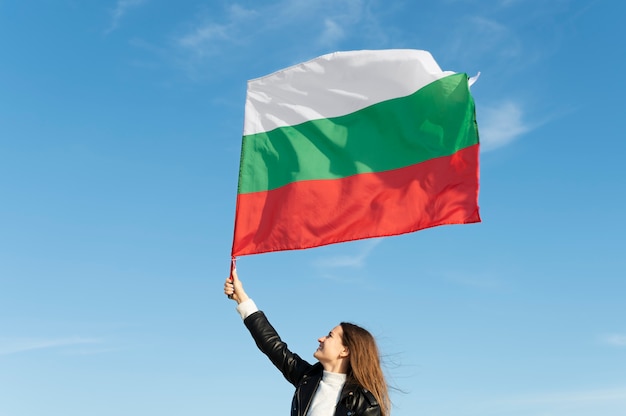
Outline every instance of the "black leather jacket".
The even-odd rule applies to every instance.
[[[291,416],[305,416],[314,394],[322,377],[323,369],[319,362],[312,365],[288,349],[287,344],[283,342],[262,311],[256,311],[243,321],[251,333],[258,347],[282,373],[289,382],[296,387],[291,408]],[[334,416],[381,416],[380,407],[371,392],[356,385],[345,383]]]

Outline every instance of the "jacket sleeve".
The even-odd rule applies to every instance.
[[[297,387],[300,380],[312,366],[312,365],[294,353],[289,350],[287,344],[283,342],[277,332],[269,322],[262,311],[258,311],[245,318],[244,323],[250,332],[258,347],[271,361],[291,384]]]

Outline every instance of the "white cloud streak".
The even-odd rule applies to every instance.
[[[376,246],[380,243],[381,239],[375,239],[371,240],[364,240],[359,251],[352,255],[339,255],[322,258],[314,262],[315,266],[323,268],[362,268],[365,264],[368,257],[372,252]]]
[[[609,335],[605,335],[602,339],[603,343],[604,343],[611,346],[620,347],[626,347],[626,335],[622,334],[607,334]]]
[[[214,41],[228,39],[228,26],[217,24],[206,24],[195,28],[192,32],[185,35],[178,40],[179,45],[193,51],[199,55],[204,55],[208,46]]]
[[[130,9],[137,7],[144,3],[147,0],[118,0],[115,8],[112,12],[112,18],[111,23],[109,27],[106,31],[107,34],[113,31],[118,27],[120,22]]]
[[[255,26],[246,24],[251,20],[258,17],[259,13],[252,9],[247,9],[238,5],[231,5],[228,10],[227,17],[224,22],[217,22],[206,19],[202,19],[184,34],[175,39],[174,43],[184,51],[197,58],[214,55],[222,51],[223,44],[229,44],[236,43],[241,36],[241,28],[244,27],[249,30]]]
[[[95,339],[78,337],[70,337],[68,338],[38,339],[30,338],[0,339],[0,355],[6,355],[20,353],[28,351],[37,350],[66,347],[89,344],[97,344],[101,342]]]
[[[496,107],[482,108],[478,111],[479,117],[479,127],[481,146],[482,151],[488,151],[496,149],[511,143],[532,129],[523,119],[523,112],[519,104],[511,101],[507,101]]]
[[[501,404],[520,406],[528,405],[549,404],[574,405],[577,404],[593,404],[617,401],[626,401],[626,387],[615,387],[617,388],[598,389],[594,390],[563,392],[559,392],[531,395],[500,400],[496,401]]]
[[[491,290],[503,288],[505,286],[505,282],[501,277],[502,274],[498,273],[491,273],[487,272],[480,274],[473,274],[466,272],[444,272],[443,276],[445,279],[454,283],[473,288]]]
[[[362,0],[324,1],[314,2],[298,0],[286,0],[269,4],[255,4],[253,9],[236,4],[228,7],[224,16],[216,19],[213,15],[209,16],[204,12],[196,18],[196,22],[188,26],[186,31],[173,38],[172,44],[175,48],[179,63],[188,68],[204,65],[211,58],[239,53],[245,54],[249,48],[266,41],[270,44],[276,44],[276,36],[283,32],[291,33],[289,45],[298,45],[297,51],[314,49],[321,53],[337,47],[340,42],[347,38],[351,28],[358,24],[366,23],[370,28],[377,28],[376,19],[367,13],[368,3]]]
[[[334,45],[340,41],[341,39],[345,37],[345,33],[342,27],[332,19],[328,18],[324,22],[324,30],[320,36],[318,41],[321,46],[330,46]]]

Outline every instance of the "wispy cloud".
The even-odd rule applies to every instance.
[[[337,44],[341,39],[345,37],[345,33],[343,28],[336,22],[332,19],[328,18],[324,22],[324,29],[318,40],[319,44],[322,46],[331,46]]]
[[[218,49],[213,47],[213,42],[221,40],[227,40],[229,37],[228,33],[229,27],[226,25],[211,23],[207,23],[194,28],[191,32],[186,34],[177,40],[178,45],[199,56],[203,56],[211,53],[212,51]]]
[[[626,385],[592,389],[549,391],[540,391],[510,395],[498,395],[492,393],[483,399],[472,397],[471,401],[464,404],[462,413],[467,414],[488,416],[515,415],[554,416],[580,416],[599,415],[614,416],[623,415],[623,410],[626,406]]]
[[[375,17],[369,11],[369,2],[362,0],[349,0],[340,2],[333,1],[319,9],[318,12],[323,18],[319,20],[323,22],[323,28],[319,32],[316,43],[323,48],[331,49],[338,47],[341,41],[349,37],[352,33],[354,28],[358,26],[365,28],[366,34],[376,30],[376,36],[379,36],[377,21]]]
[[[137,7],[146,2],[146,0],[118,0],[115,7],[111,14],[111,23],[109,27],[106,31],[107,34],[113,31],[118,27],[120,22],[130,9]]]
[[[37,350],[66,347],[70,347],[89,344],[100,344],[99,340],[91,338],[75,337],[69,337],[67,338],[49,338],[45,339],[29,338],[0,339],[0,355],[6,355],[20,353],[28,351]]]
[[[520,105],[512,101],[507,101],[496,107],[481,108],[479,112],[479,126],[481,145],[482,151],[489,151],[510,144],[524,134],[533,128],[525,122],[523,111]]]
[[[228,9],[225,18],[221,21],[216,21],[213,19],[205,16],[197,18],[197,22],[191,25],[187,32],[175,38],[174,43],[183,50],[196,57],[204,57],[214,55],[223,51],[225,47],[237,42],[246,35],[241,28],[246,28],[251,31],[255,31],[255,26],[246,24],[252,19],[259,17],[259,12],[253,9],[249,9],[239,5],[231,5]]]
[[[242,27],[246,30],[254,30],[255,25],[247,25],[250,21],[259,17],[260,13],[253,9],[248,9],[242,6],[234,4],[227,9],[226,17],[223,22],[217,22],[209,18],[200,18],[197,23],[193,24],[187,32],[176,38],[175,42],[177,45],[198,56],[212,55],[215,52],[222,51],[222,42],[227,41],[226,43],[236,43],[242,36]]]
[[[474,274],[466,272],[456,272],[452,271],[443,273],[444,279],[457,284],[478,289],[487,289],[489,290],[502,288],[505,284],[504,280],[501,278],[502,274],[500,273],[488,273]]]
[[[252,9],[248,9],[242,6],[234,4],[229,7],[229,13],[231,17],[234,21],[238,21],[246,19],[252,19],[258,17],[258,12]]]
[[[449,33],[444,37],[445,41],[444,49],[448,52],[448,56],[454,56],[461,62],[489,62],[498,63],[506,67],[512,61],[516,62],[524,56],[523,46],[513,30],[494,19],[479,15],[470,15],[460,20],[457,25],[451,27]]]
[[[323,53],[340,48],[340,44],[354,33],[352,29],[358,26],[366,28],[360,32],[377,39],[383,38],[376,17],[369,12],[369,2],[364,0],[349,0],[339,1],[323,0],[315,2],[296,0],[285,0],[266,4],[261,3],[248,7],[236,4],[224,9],[224,13],[210,14],[202,10],[186,28],[171,39],[170,46],[175,63],[193,77],[203,73],[211,73],[206,66],[222,66],[229,65],[229,61],[247,59],[254,60],[266,55],[280,54],[283,62],[298,61],[312,58],[315,53]],[[286,39],[283,33],[291,33]],[[274,49],[267,45],[278,45]],[[306,56],[302,56],[303,51],[307,51]]]
[[[259,27],[264,19],[257,10],[234,4],[229,7],[224,15],[217,17],[202,12],[194,18],[192,23],[187,24],[185,30],[172,37],[166,47],[162,48],[153,47],[149,49],[160,50],[158,54],[171,64],[173,64],[185,73],[190,79],[199,80],[219,76],[215,69],[223,69],[231,65],[235,65],[231,62],[244,55],[234,52],[238,50],[241,46],[258,37]]]
[[[502,399],[495,401],[501,404],[520,406],[529,405],[547,404],[562,405],[572,405],[595,404],[618,401],[626,401],[626,387],[617,387],[613,388],[563,392],[541,393],[533,395],[521,396]]]
[[[314,266],[322,268],[361,268],[364,266],[367,259],[374,249],[381,241],[380,239],[372,239],[368,240],[365,240],[361,243],[358,251],[354,254],[330,256],[318,259],[314,262]]]
[[[609,334],[602,337],[602,341],[603,343],[611,346],[622,347],[626,347],[626,335],[622,334]]]

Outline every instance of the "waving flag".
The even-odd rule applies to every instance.
[[[401,234],[441,225],[479,222],[478,197],[478,138],[474,102],[470,94],[467,74],[442,71],[429,52],[416,50],[380,50],[331,53],[248,82],[238,188],[232,257],[281,250],[302,249],[352,240]]]

